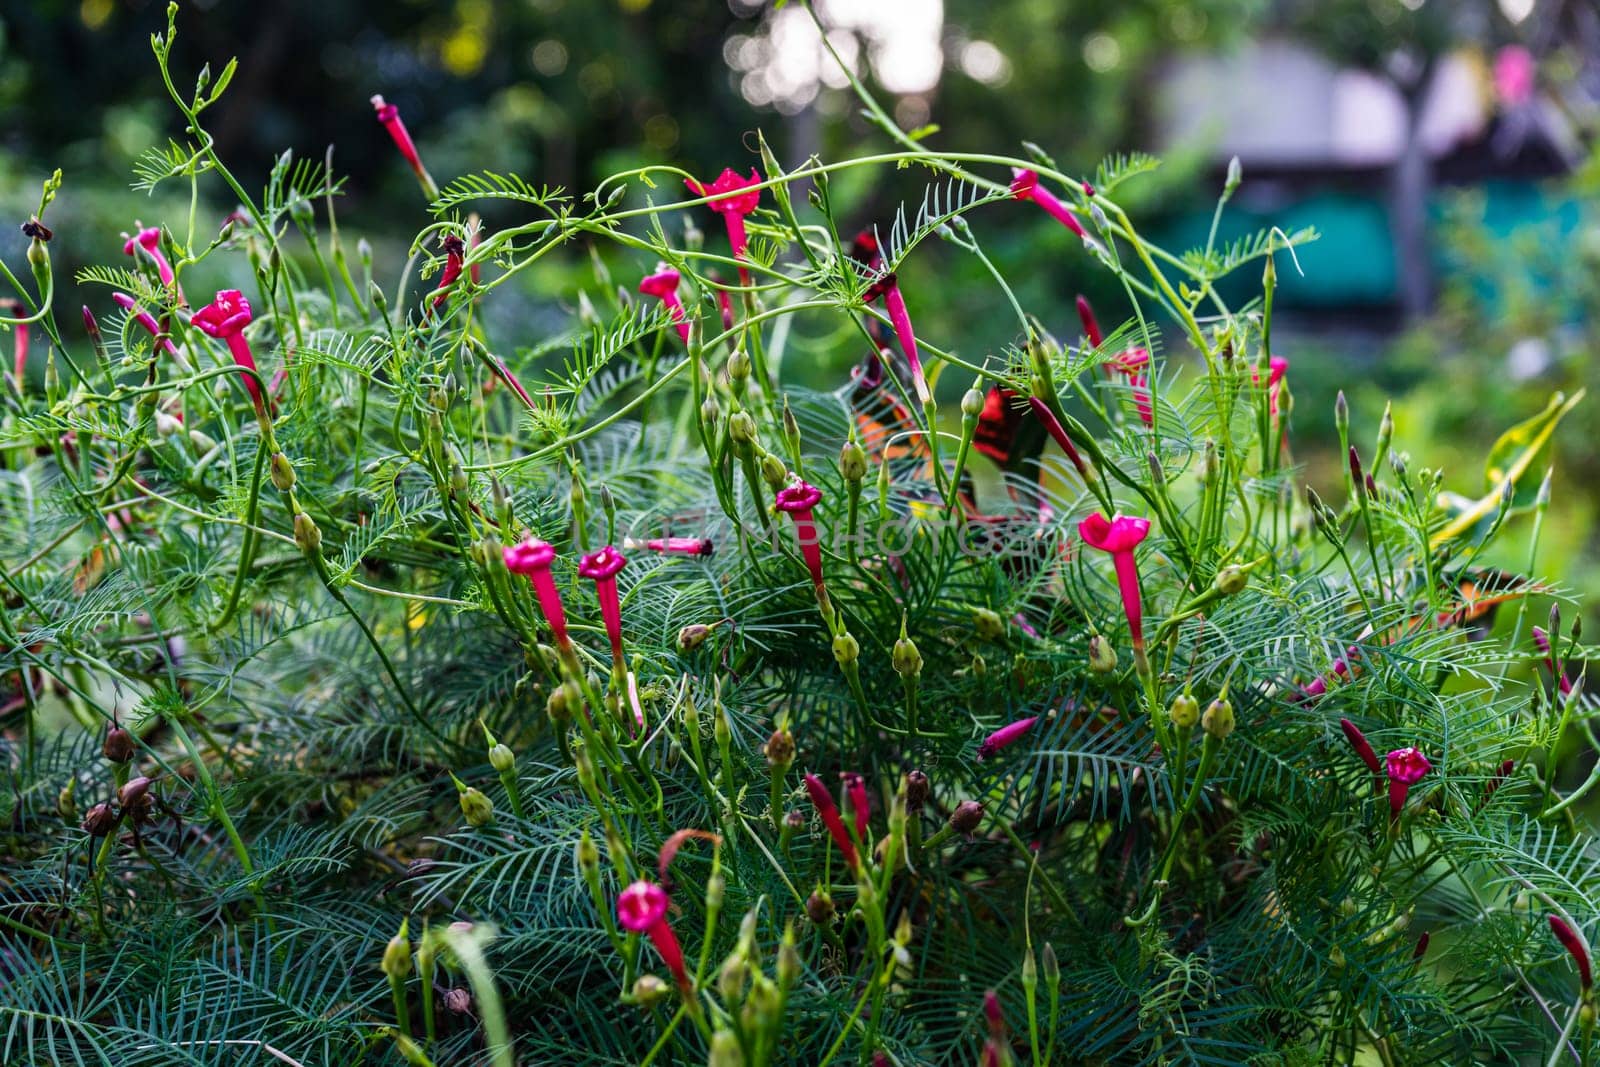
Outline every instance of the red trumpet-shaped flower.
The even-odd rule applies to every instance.
[[[847,771],[840,774],[851,809],[857,837],[864,841],[870,819],[870,797],[863,777],[859,772]]]
[[[1383,769],[1375,752],[1361,730],[1347,718],[1341,718],[1340,726],[1351,746],[1362,761],[1375,775],[1383,773]]]
[[[620,607],[616,578],[617,573],[626,565],[626,558],[613,546],[608,545],[581,557],[578,568],[579,575],[594,580],[602,614],[611,646],[614,664],[620,669],[624,665],[622,642]]]
[[[693,179],[685,179],[686,186],[697,195],[710,198],[709,207],[723,216],[733,257],[743,262],[747,257],[747,242],[745,218],[757,208],[760,198],[760,189],[750,189],[762,182],[761,174],[753,168],[748,179],[743,178],[729,167],[713,182],[707,185]],[[741,282],[748,285],[751,278],[746,268],[741,265],[739,271]]]
[[[253,319],[250,303],[239,290],[222,290],[216,294],[212,303],[195,311],[190,322],[207,335],[224,340],[229,348],[235,363],[246,371],[242,376],[246,388],[259,412],[265,411],[261,388],[257,381],[256,364],[244,331]]]
[[[658,298],[664,306],[668,308],[671,319],[675,324],[681,339],[687,346],[690,334],[690,325],[685,310],[677,293],[677,289],[680,281],[680,273],[661,264],[655,273],[644,277],[638,287],[641,294]]]
[[[1270,415],[1276,418],[1279,408],[1279,400],[1280,384],[1286,373],[1290,363],[1286,358],[1274,356],[1269,358],[1269,369],[1267,385]],[[1260,386],[1259,373],[1252,369],[1251,379],[1253,385]]]
[[[1020,200],[1033,202],[1080,238],[1087,239],[1087,233],[1082,225],[1068,208],[1052,193],[1039,183],[1039,177],[1036,171],[1029,169],[1013,168],[1014,179],[1010,186],[1013,197]]]
[[[713,552],[713,542],[708,538],[682,537],[650,538],[642,541],[630,539],[625,542],[625,547],[632,549],[641,549],[666,554],[680,554],[700,556],[710,556]]]
[[[1546,631],[1541,627],[1535,626],[1532,632],[1534,643],[1544,658],[1545,663],[1552,676],[1556,679],[1561,695],[1566,696],[1571,693],[1573,686],[1572,682],[1566,677],[1564,670],[1559,670],[1553,658],[1550,640]]]
[[[1072,443],[1061,424],[1045,401],[1041,397],[1033,396],[1030,400],[1030,405],[1049,435],[1064,452],[1083,478],[1087,481],[1089,476],[1087,465]]]
[[[776,510],[790,514],[795,526],[796,535],[803,559],[809,571],[815,588],[820,591],[824,587],[820,546],[813,510],[822,497],[819,489],[798,479],[794,484],[777,493],[774,506]]]
[[[442,245],[446,253],[446,263],[429,310],[439,309],[448,298],[450,290],[459,279],[463,272],[465,245],[459,236],[452,234],[443,237]]]
[[[994,731],[980,744],[977,754],[978,760],[983,760],[1015,742],[1030,731],[1038,720],[1038,716],[1031,716],[1010,723]]]
[[[854,871],[859,865],[859,856],[856,847],[832,797],[824,783],[814,774],[807,773],[804,777],[804,783],[811,801],[849,867]]]
[[[142,228],[135,234],[127,239],[124,246],[124,254],[136,257],[140,249],[150,256],[156,267],[162,284],[170,287],[174,285],[175,276],[160,248],[161,229],[158,227]]]
[[[1085,335],[1091,346],[1098,347],[1103,343],[1103,334],[1092,309],[1086,298],[1081,294],[1076,297],[1076,306]]]
[[[1112,557],[1136,658],[1140,663],[1144,663],[1144,638],[1142,630],[1142,597],[1134,550],[1147,536],[1150,526],[1149,519],[1118,515],[1108,520],[1099,512],[1079,522],[1078,530],[1081,538],[1089,546],[1109,553]]]
[[[682,949],[666,918],[669,901],[668,893],[659,885],[640,880],[629,885],[619,894],[616,907],[619,924],[628,932],[645,934],[651,941],[663,962],[675,979],[683,996],[687,1000],[693,997],[693,982],[687,970]]]
[[[864,294],[863,299],[869,304],[880,296],[912,375],[914,389],[920,402],[926,405],[932,397],[922,367],[914,330],[894,272],[886,272],[876,278]],[[882,272],[883,263],[877,240],[871,233],[863,231],[855,238],[851,256],[874,272]]]
[[[133,319],[156,339],[156,345],[169,354],[177,354],[176,347],[160,326],[152,315],[138,307],[137,302],[130,295],[120,292],[113,292],[112,297],[115,303],[132,314]]]
[[[541,610],[558,646],[566,653],[570,648],[565,612],[551,569],[556,553],[554,547],[548,543],[530,536],[517,544],[503,548],[503,559],[508,571],[528,577],[539,601]]]
[[[1586,991],[1591,987],[1593,979],[1589,949],[1582,937],[1566,920],[1555,914],[1549,914],[1548,921],[1554,935],[1570,954],[1578,970],[1582,988]]]
[[[1142,347],[1129,347],[1105,362],[1108,370],[1125,375],[1133,389],[1136,408],[1141,419],[1147,425],[1152,425],[1153,415],[1151,395],[1148,389],[1148,375],[1147,368],[1150,361],[1148,350]]]
[[[1432,764],[1422,752],[1413,746],[1388,752],[1386,758],[1386,770],[1389,781],[1389,796],[1392,816],[1397,816],[1403,808],[1410,787],[1424,777],[1432,768]]]
[[[23,382],[30,342],[30,335],[29,326],[26,322],[14,325],[14,378],[20,389]]]
[[[439,194],[437,186],[422,163],[415,145],[395,105],[387,104],[381,95],[375,95],[370,99],[377,117],[416,176],[425,195],[430,201],[436,199]]]

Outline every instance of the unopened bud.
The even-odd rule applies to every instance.
[[[296,485],[296,474],[292,465],[285,454],[281,452],[273,452],[269,462],[270,479],[275,488],[281,492],[287,492]]]
[[[731,354],[727,362],[727,370],[730,379],[736,382],[742,382],[749,378],[751,371],[751,358],[744,350],[740,349]]]
[[[984,395],[977,388],[967,390],[963,396],[960,405],[963,416],[968,419],[975,420],[982,414],[985,404]]]
[[[645,974],[637,977],[632,990],[632,995],[636,1004],[647,1009],[653,1007],[670,994],[671,990],[669,986],[664,980],[653,974]]]
[[[998,613],[988,608],[976,608],[973,613],[973,619],[974,629],[980,639],[992,642],[1001,640],[1005,635],[1006,630],[1004,621]]]
[[[598,850],[590,833],[587,829],[582,832],[575,851],[576,862],[580,870],[587,875],[598,870],[599,858]]]
[[[784,462],[775,454],[768,452],[761,457],[760,466],[763,479],[774,492],[778,491],[785,487],[790,481],[788,469]]]
[[[1214,585],[1217,591],[1225,596],[1231,596],[1237,594],[1245,588],[1248,582],[1248,577],[1245,571],[1236,565],[1229,565],[1220,569],[1216,574],[1214,580]]]
[[[299,512],[294,517],[293,524],[295,544],[306,554],[311,554],[320,550],[322,539],[319,527],[309,515],[303,512]]]
[[[713,1034],[706,1067],[745,1067],[745,1058],[736,1034],[729,1030],[720,1030]]]
[[[469,824],[475,827],[483,827],[493,820],[494,814],[492,801],[482,792],[475,787],[468,787],[459,794],[459,804],[464,817]]]
[[[1234,731],[1235,725],[1234,709],[1226,698],[1218,698],[1209,704],[1202,718],[1202,727],[1207,734],[1219,741],[1224,740]]]
[[[409,941],[406,930],[406,922],[403,920],[400,932],[388,942],[382,957],[381,968],[384,974],[393,981],[403,980],[411,973],[412,963]]]
[[[916,678],[920,676],[924,661],[915,643],[905,635],[903,624],[901,637],[897,639],[892,649],[891,660],[894,670],[904,677]]]
[[[736,444],[747,445],[753,443],[757,436],[757,429],[754,419],[748,412],[741,410],[733,413],[729,416],[728,426],[730,438]]]
[[[1346,439],[1348,434],[1349,412],[1347,398],[1341,389],[1337,394],[1334,407],[1335,427],[1341,438]]]
[[[504,774],[514,770],[515,764],[515,755],[509,747],[502,743],[497,743],[489,749],[488,759],[491,766],[497,773]]]
[[[1109,674],[1117,669],[1118,657],[1116,650],[1104,636],[1099,634],[1092,634],[1089,639],[1088,658],[1090,669],[1098,674]]]
[[[859,645],[856,639],[846,631],[834,637],[832,644],[833,653],[837,662],[842,666],[847,666],[856,662],[859,657]]]
[[[786,727],[778,727],[769,737],[764,747],[764,754],[769,765],[780,770],[786,769],[793,764],[796,753],[796,747],[793,735]]]
[[[865,476],[867,469],[867,458],[863,449],[857,442],[852,440],[846,442],[841,450],[840,459],[840,472],[842,477],[849,482],[860,482]]]
[[[1200,719],[1200,714],[1198,702],[1193,696],[1186,692],[1175,696],[1169,708],[1169,718],[1174,725],[1185,730],[1192,728]]]
[[[709,427],[714,427],[720,417],[720,406],[715,397],[708,396],[701,404],[700,413],[702,421]]]

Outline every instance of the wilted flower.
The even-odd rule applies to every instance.
[[[1375,752],[1360,729],[1347,718],[1341,718],[1340,726],[1351,746],[1362,761],[1375,774],[1383,774],[1383,769]]]

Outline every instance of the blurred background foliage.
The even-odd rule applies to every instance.
[[[1239,155],[1247,178],[1221,229],[1225,238],[1266,226],[1317,226],[1323,239],[1280,263],[1282,353],[1290,357],[1308,481],[1335,484],[1332,401],[1339,388],[1350,396],[1356,439],[1367,447],[1389,396],[1403,435],[1433,442],[1419,462],[1442,466],[1459,492],[1479,492],[1483,456],[1499,431],[1540,409],[1548,395],[1594,381],[1600,326],[1600,161],[1592,138],[1600,112],[1600,14],[1589,0],[818,0],[829,42],[907,127],[924,130],[931,144],[978,151],[1038,143],[1068,170],[1089,175],[1107,152],[1154,151],[1164,164],[1128,192],[1147,229],[1163,243],[1203,244],[1228,160]],[[367,102],[377,92],[398,105],[436,178],[489,169],[582,191],[615,169],[667,162],[704,175],[757,165],[754,131],[761,130],[783,163],[885,148],[885,137],[861,119],[804,8],[749,0],[470,0],[367,2],[190,3],[174,66],[188,70],[236,53],[240,72],[213,117],[221,151],[239,173],[264,174],[282,150],[319,158],[334,144],[345,230],[374,242],[381,277],[397,270],[427,213]],[[0,216],[25,221],[42,179],[59,166],[66,181],[52,216],[58,272],[115,259],[134,220],[176,217],[190,206],[130,188],[132,164],[146,146],[182,135],[147,47],[165,6],[150,0],[0,0]],[[1128,309],[1066,232],[1020,212],[984,218],[986,248],[1029,305],[1053,304],[1055,332],[1075,335],[1072,296],[1084,291],[1112,322]],[[901,273],[922,330],[969,355],[995,351],[1014,338],[1006,306],[973,259],[930,245]],[[1576,592],[1600,587],[1598,396],[1561,427],[1555,506],[1541,566]],[[540,342],[588,266],[577,257],[495,303],[496,327]],[[866,226],[923,197],[921,176],[902,171],[836,183],[833,200]],[[835,337],[802,339],[793,378],[828,385],[858,357]],[[0,255],[19,265],[24,243],[14,223],[0,232]],[[220,222],[235,205],[220,193],[200,210]],[[87,289],[64,298],[99,305],[108,294]],[[614,265],[619,283],[649,264]],[[676,196],[633,183],[629,196]]]

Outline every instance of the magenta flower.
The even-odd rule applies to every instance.
[[[26,322],[17,324],[13,327],[14,333],[14,377],[19,389],[23,382],[30,343],[30,335],[29,326]]]
[[[850,804],[857,837],[865,841],[871,812],[870,798],[864,778],[858,771],[841,772],[840,777],[844,784],[847,798]]]
[[[1390,784],[1389,791],[1391,811],[1392,816],[1397,816],[1403,808],[1410,787],[1424,777],[1432,768],[1432,764],[1422,752],[1413,746],[1388,752],[1386,758],[1386,769]]]
[[[459,279],[463,271],[464,256],[466,251],[464,243],[459,236],[452,234],[443,238],[442,245],[446,253],[446,263],[441,275],[440,283],[435,290],[430,310],[436,310],[444,304],[448,297],[449,291]]]
[[[1059,445],[1086,482],[1089,476],[1087,465],[1076,449],[1059,421],[1044,400],[1034,395],[1029,401],[1031,407],[1051,438]]]
[[[1340,726],[1351,746],[1359,757],[1375,775],[1382,773],[1382,767],[1375,752],[1361,730],[1347,718],[1341,718]]]
[[[1088,239],[1084,228],[1068,208],[1052,193],[1040,184],[1037,172],[1031,169],[1013,168],[1014,181],[1009,186],[1014,199],[1033,202],[1081,239]]]
[[[1329,680],[1327,676],[1320,676],[1301,688],[1301,699],[1306,700],[1313,699],[1322,695],[1327,691]],[[1344,679],[1349,676],[1350,670],[1347,658],[1354,659],[1358,653],[1356,646],[1350,646],[1347,650],[1346,657],[1336,658],[1331,668],[1332,677]]]
[[[133,319],[156,339],[157,346],[169,354],[176,355],[178,350],[153,316],[139,308],[133,297],[121,292],[113,292],[112,299],[122,308],[132,313]]]
[[[1549,914],[1548,921],[1554,935],[1572,957],[1579,973],[1582,988],[1586,991],[1592,986],[1592,975],[1591,962],[1588,947],[1576,930],[1558,915]]]
[[[666,918],[669,901],[667,892],[659,885],[640,880],[629,885],[619,894],[616,907],[619,924],[629,933],[644,933],[652,942],[658,954],[676,981],[683,996],[687,999],[693,996],[693,984],[686,967],[682,949]]]
[[[742,178],[729,167],[709,186],[692,179],[685,179],[686,186],[697,195],[710,198],[709,207],[723,216],[733,257],[743,262],[747,257],[747,242],[745,218],[757,208],[760,198],[760,190],[750,188],[761,183],[762,179],[758,171],[753,168],[748,179]],[[741,264],[739,271],[741,282],[747,286],[751,279],[746,268]]]
[[[821,491],[800,479],[793,484],[777,493],[774,506],[776,510],[790,514],[794,522],[797,540],[805,563],[809,571],[815,588],[821,591],[824,586],[820,545],[812,509],[821,501]]]
[[[994,731],[980,744],[976,758],[981,761],[993,755],[1000,750],[1012,744],[1029,732],[1038,720],[1038,716],[1031,716],[1013,722]]]
[[[729,293],[724,289],[717,289],[715,293],[722,324],[725,332],[731,333],[735,325],[734,314]]]
[[[257,378],[255,361],[244,331],[253,318],[249,301],[237,290],[222,290],[217,293],[212,303],[195,311],[191,317],[191,323],[207,335],[222,339],[227,343],[235,363],[248,372],[242,376],[246,388],[259,412],[265,412],[264,400]]]
[[[174,286],[175,275],[160,249],[161,228],[157,227],[141,229],[124,243],[124,254],[137,257],[139,248],[152,258],[156,266],[162,284],[169,287]]]
[[[579,575],[594,580],[602,614],[611,646],[614,664],[621,670],[624,663],[622,643],[620,608],[616,576],[626,563],[626,558],[613,546],[608,545],[581,557],[578,568]]]
[[[1148,519],[1118,515],[1109,520],[1098,512],[1079,522],[1078,531],[1085,544],[1111,554],[1137,661],[1144,662],[1144,638],[1142,630],[1142,597],[1134,552],[1135,547],[1145,539],[1151,526]]]
[[[1280,389],[1280,384],[1286,373],[1290,363],[1286,358],[1274,356],[1269,358],[1269,371],[1267,385],[1269,404],[1269,413],[1274,419],[1278,414],[1278,401]],[[1256,370],[1252,370],[1251,375],[1252,384],[1260,387],[1259,375]]]
[[[1086,298],[1081,294],[1076,297],[1076,306],[1085,335],[1091,346],[1098,347],[1103,343],[1103,334],[1092,309]]]
[[[810,799],[847,864],[853,870],[857,870],[860,861],[855,845],[842,819],[832,796],[822,781],[814,774],[807,773],[803,780]]]
[[[422,163],[415,145],[395,105],[387,104],[381,95],[375,95],[370,99],[377,117],[416,176],[425,194],[430,201],[438,197],[438,188]]]
[[[1146,425],[1151,425],[1153,419],[1151,396],[1147,387],[1148,381],[1147,368],[1150,360],[1148,350],[1142,347],[1129,347],[1103,364],[1109,371],[1125,374],[1133,388],[1136,408],[1141,419]]]
[[[881,296],[888,316],[912,374],[914,388],[920,402],[926,405],[931,396],[922,367],[914,331],[894,272],[887,272],[876,278],[863,295],[864,302],[870,303]],[[864,231],[856,236],[852,250],[852,257],[863,263],[874,273],[882,272],[883,262],[876,238],[870,232]]]
[[[676,537],[665,537],[639,541],[631,539],[625,542],[625,547],[632,549],[642,548],[646,550],[666,554],[680,554],[700,556],[710,556],[713,552],[713,542],[708,538]]]
[[[527,576],[536,593],[542,612],[558,646],[565,652],[571,649],[563,605],[550,568],[556,556],[554,546],[530,536],[517,544],[503,548],[503,560],[509,572]]]
[[[1534,643],[1544,658],[1545,663],[1552,676],[1556,679],[1561,695],[1566,696],[1570,694],[1573,687],[1572,683],[1566,676],[1564,670],[1559,670],[1553,658],[1551,646],[1548,634],[1542,627],[1535,626],[1532,632]]]
[[[677,294],[677,290],[680,280],[680,273],[660,264],[655,273],[645,277],[638,287],[641,294],[658,298],[664,306],[668,308],[671,319],[675,324],[680,337],[685,345],[689,342],[690,326],[685,310]]]

